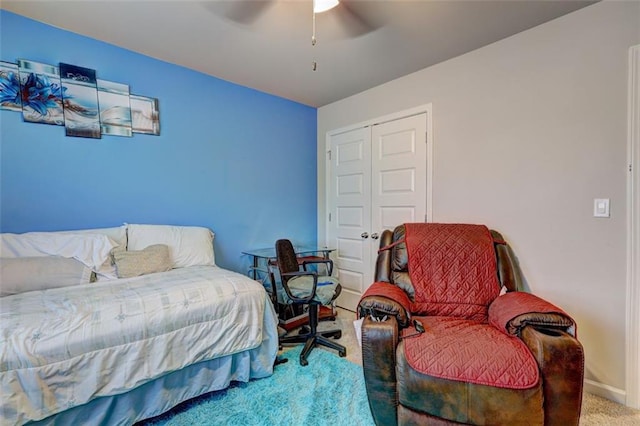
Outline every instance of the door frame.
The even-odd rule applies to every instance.
[[[627,286],[626,309],[626,405],[633,408],[640,409],[640,44],[629,48],[628,115],[628,171],[627,194]]]
[[[432,103],[428,103],[412,108],[400,111],[346,126],[341,128],[330,130],[325,133],[325,215],[324,220],[325,224],[324,243],[326,246],[329,241],[329,230],[330,196],[331,174],[331,163],[329,158],[331,147],[331,136],[360,128],[370,126],[425,113],[427,118],[427,181],[426,188],[427,192],[426,197],[426,221],[430,223],[433,219],[432,201],[433,187],[433,123],[432,114],[433,108]]]

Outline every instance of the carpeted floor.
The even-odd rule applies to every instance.
[[[302,346],[298,346],[283,351],[278,357],[288,359],[288,362],[277,365],[272,376],[247,383],[235,383],[226,390],[211,393],[184,403],[161,416],[138,424],[137,426],[226,426],[230,425],[247,426],[325,426],[375,426],[369,409],[361,367],[327,351],[315,350],[308,357],[309,365],[303,368],[298,364],[299,356]]]
[[[315,348],[309,357],[309,367],[300,367],[298,361],[301,346],[286,347],[279,356],[289,358],[289,362],[276,366],[273,376],[248,383],[234,384],[229,389],[200,397],[178,406],[170,413],[140,424],[145,426],[248,425],[274,425],[291,426],[306,425],[369,426],[373,425],[364,387],[361,365],[361,353],[353,325],[355,313],[339,309],[336,321],[321,321],[320,329],[342,328],[343,334],[340,343],[347,347],[347,358],[339,358],[333,349]],[[597,396],[584,393],[580,426],[640,425],[640,412]]]
[[[583,398],[582,413],[581,411],[580,426],[606,426],[604,425],[636,426],[640,425],[640,410],[635,410],[601,397],[587,393],[585,393]]]
[[[640,426],[640,410],[635,410],[601,397],[587,393],[583,395],[583,402],[580,420],[580,426]],[[343,335],[339,342],[347,347],[347,359],[361,366],[361,353],[352,322],[355,320],[355,313],[338,308],[338,316],[335,322],[321,322],[320,329],[330,329],[341,328],[343,331]]]

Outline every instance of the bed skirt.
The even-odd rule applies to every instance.
[[[34,425],[131,425],[138,421],[158,416],[185,401],[209,392],[227,388],[232,381],[246,382],[252,379],[268,377],[273,374],[273,366],[278,350],[278,339],[275,313],[267,297],[268,307],[265,311],[264,338],[261,345],[256,348],[238,353],[191,365],[180,370],[172,372],[150,382],[146,383],[123,394],[97,398],[84,405],[74,407],[45,419],[27,424]]]

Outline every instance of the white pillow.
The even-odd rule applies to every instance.
[[[127,243],[126,224],[118,227],[85,229],[72,231],[57,231],[63,233],[88,234],[98,234],[107,236],[114,242],[116,243],[116,247],[121,247],[126,248]],[[118,278],[115,265],[113,265],[111,260],[109,257],[96,271],[96,277],[98,281],[111,280]]]
[[[91,282],[91,270],[77,260],[58,256],[40,257],[0,258],[0,297],[31,291],[70,286]]]
[[[141,250],[151,245],[164,244],[168,246],[174,268],[178,268],[201,265],[214,266],[215,262],[213,247],[214,233],[207,228],[194,226],[148,225],[140,224],[127,224],[127,232],[128,250]]]
[[[44,241],[62,241],[71,234],[79,245],[85,245],[85,239],[90,241],[98,239],[104,242],[99,236],[104,236],[111,240],[113,247],[126,247],[126,225],[118,227],[42,232],[33,232],[21,234],[2,234],[0,238],[0,256],[5,257],[30,257],[52,255],[62,255],[59,248],[45,251],[40,247],[34,247],[33,242],[29,242],[30,238],[42,237]],[[102,264],[92,268],[96,273],[97,280],[108,280],[117,278],[115,267],[111,262],[110,256],[107,256]],[[66,257],[76,257],[67,255]]]
[[[122,225],[122,226],[106,228],[99,228],[85,229],[75,230],[55,231],[56,233],[69,234],[95,234],[104,235],[108,237],[119,246],[126,246],[127,241],[126,240],[127,237],[126,232],[126,225]]]
[[[12,258],[29,257],[58,256],[76,259],[92,270],[97,271],[110,257],[110,251],[118,245],[105,235],[85,233],[80,234],[60,232],[31,232],[22,234],[16,234],[6,233],[0,234],[0,257]]]

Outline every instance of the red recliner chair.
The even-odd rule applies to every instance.
[[[578,425],[581,407],[584,367],[583,348],[575,337],[576,326],[573,320],[558,307],[522,290],[520,271],[501,235],[481,225],[416,223],[403,225],[382,234],[376,268],[376,281],[366,292],[359,303],[358,314],[363,317],[362,334],[363,367],[369,402],[376,425],[416,424],[539,425]]]

